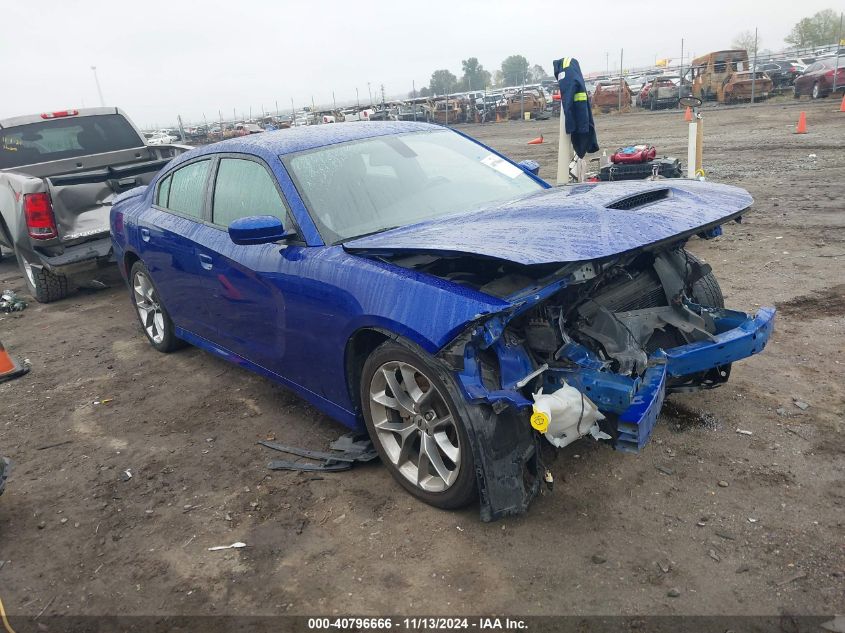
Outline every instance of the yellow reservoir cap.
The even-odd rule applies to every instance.
[[[530,418],[531,427],[539,432],[544,433],[548,430],[550,419],[546,413],[534,409],[534,411]]]

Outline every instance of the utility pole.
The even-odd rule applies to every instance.
[[[836,48],[837,51],[835,67],[833,75],[833,82],[832,89],[834,94],[837,90],[837,82],[839,66],[839,62],[840,56],[839,52],[841,48],[842,40],[843,18],[843,13],[840,13],[840,18]]]
[[[416,97],[415,82],[416,81],[412,80],[412,92],[413,98],[412,105],[413,119],[415,123],[417,121],[416,110],[417,105],[416,102]]]
[[[618,96],[618,110],[621,111],[622,101],[623,84],[624,80],[623,75],[623,59],[624,49],[620,49],[620,74]]]
[[[754,54],[752,69],[751,101],[752,106],[755,101],[756,68],[757,64],[758,35],[758,30],[756,26],[755,29]]]
[[[368,89],[370,101],[369,104],[371,107],[373,104],[373,99],[371,89],[371,83],[369,82],[367,82]]]
[[[683,79],[684,49],[684,38],[681,38],[681,56],[679,70],[679,75],[681,79],[679,86],[679,96],[683,96],[680,89],[683,85]]]
[[[90,67],[93,72],[94,77],[97,90],[99,96],[100,104],[101,106],[105,107],[105,103],[102,92],[97,73],[97,66],[92,66]]]
[[[524,98],[525,82],[525,73],[524,71],[522,76],[521,97],[521,120],[523,121],[525,120],[524,113],[524,108],[525,102]]]
[[[609,77],[609,52],[606,51],[606,73]]]
[[[296,124],[296,114],[295,110],[294,101],[292,97],[291,99],[291,105],[292,117],[293,125],[295,128]]]
[[[336,113],[337,109],[336,100],[334,91],[332,91],[333,107],[333,108]]]
[[[356,101],[358,109],[360,110],[360,106],[359,91],[357,87],[356,88]]]

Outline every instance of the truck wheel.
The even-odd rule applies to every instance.
[[[436,367],[433,360],[422,356],[391,340],[377,348],[364,363],[360,387],[361,401],[366,427],[382,461],[398,483],[414,496],[431,505],[444,509],[461,508],[476,498],[476,477],[472,450],[464,423],[452,397],[457,390],[450,390],[446,383],[450,378]]]
[[[24,256],[16,249],[15,254],[27,288],[31,295],[40,303],[48,303],[65,298],[71,292],[67,276],[52,273],[45,268],[38,268],[31,266]]]

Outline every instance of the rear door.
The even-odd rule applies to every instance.
[[[209,230],[204,221],[207,204],[207,186],[212,169],[213,159],[205,157],[180,166],[158,182],[151,208],[139,218],[140,256],[149,270],[158,291],[176,326],[180,327],[209,340],[214,340],[216,328],[209,316],[203,284],[208,271],[195,242],[201,239],[203,232]]]
[[[292,224],[275,177],[263,160],[247,155],[232,154],[220,156],[212,183],[210,201],[210,224],[196,237],[199,254],[207,261],[203,286],[210,317],[216,326],[216,339],[222,347],[283,376],[286,352],[286,301],[290,298],[286,288],[299,287],[290,277],[299,271],[304,248],[295,244],[280,245],[275,243],[243,246],[235,245],[229,237],[227,229],[231,222],[240,218],[258,215],[272,215],[281,219],[287,228]]]

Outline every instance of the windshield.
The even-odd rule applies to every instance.
[[[542,186],[519,168],[476,143],[450,131],[438,130],[380,137],[325,147],[290,156],[285,162],[325,242],[331,244],[353,238],[452,214],[474,210],[521,198],[542,190]]]
[[[12,127],[0,129],[0,169],[14,168],[34,164],[132,148],[142,147],[146,145],[124,117],[118,114],[61,118]]]

